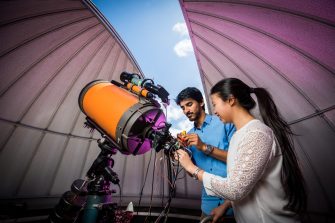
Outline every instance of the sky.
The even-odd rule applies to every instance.
[[[201,82],[199,72],[190,38],[187,29],[180,5],[178,0],[93,0],[93,2],[115,29],[129,49],[133,55],[145,76],[154,80],[156,84],[163,86],[170,94],[170,104],[167,109],[168,122],[173,123],[170,131],[173,135],[183,130],[189,130],[193,125],[184,115],[179,107],[175,104],[174,100],[180,91],[187,87],[196,87],[203,92],[203,88]]]

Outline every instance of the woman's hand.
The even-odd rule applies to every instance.
[[[189,156],[187,152],[181,149],[180,149],[176,151],[174,155],[175,160],[179,161],[180,164],[187,172],[192,173],[194,172],[197,167],[194,165]]]
[[[229,200],[225,200],[225,202],[223,204],[216,208],[212,210],[211,215],[213,216],[213,220],[212,223],[214,223],[221,219],[221,218],[231,206],[231,202]]]

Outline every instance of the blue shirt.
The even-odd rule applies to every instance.
[[[228,123],[226,124],[222,123],[220,119],[216,116],[206,114],[204,122],[199,129],[194,126],[188,133],[194,133],[198,135],[203,143],[211,145],[215,147],[223,150],[227,150],[229,146],[229,142],[232,136],[236,129],[233,124]],[[192,152],[192,158],[194,163],[199,167],[205,171],[209,173],[224,177],[227,177],[226,163],[222,161],[216,159],[210,156],[205,155],[202,151],[198,150],[195,146],[188,147]],[[202,197],[201,208],[203,212],[208,216],[212,210],[220,205],[224,202],[224,199],[207,195],[204,188],[202,188]],[[232,210],[229,210],[227,214],[232,214]]]

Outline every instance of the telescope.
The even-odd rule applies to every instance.
[[[167,139],[169,132],[170,124],[166,123],[166,119],[164,114],[160,108],[160,104],[155,99],[156,95],[161,99],[164,104],[169,102],[168,96],[169,94],[161,85],[155,85],[151,79],[141,79],[139,75],[124,72],[119,76],[123,84],[115,81],[96,80],[89,83],[81,90],[79,97],[79,106],[81,110],[87,117],[86,125],[91,128],[99,131],[103,137],[111,143],[122,153],[126,155],[132,154],[135,155],[143,154],[153,148],[159,151],[162,144]]]
[[[111,203],[111,196],[110,183],[117,184],[120,188],[118,176],[113,170],[114,161],[112,158],[118,151],[125,155],[138,155],[143,154],[153,149],[157,152],[163,149],[168,156],[174,151],[181,148],[176,138],[172,137],[169,131],[171,124],[166,122],[166,118],[157,99],[158,97],[163,104],[169,104],[169,93],[161,86],[155,84],[153,80],[149,79],[142,79],[140,75],[133,73],[122,72],[120,76],[122,83],[115,81],[95,80],[87,84],[81,91],[79,95],[78,101],[80,109],[86,116],[85,126],[100,133],[102,138],[97,141],[101,151],[100,153],[88,171],[85,180],[79,179],[74,182],[71,187],[71,191],[65,192],[60,201],[49,218],[51,222],[55,223],[62,222],[81,222],[85,223],[104,222],[114,222],[117,217],[116,203]],[[170,158],[168,158],[168,177],[172,183],[171,165]],[[123,221],[128,223],[129,215],[125,214],[124,216],[128,216]],[[170,187],[170,193],[174,192],[174,188]],[[172,201],[170,196],[169,203]]]

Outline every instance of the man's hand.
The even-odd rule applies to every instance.
[[[187,146],[195,146],[198,150],[203,151],[207,150],[206,149],[206,144],[203,143],[198,135],[194,133],[190,133],[192,134],[188,134],[184,137],[186,142],[187,142]]]
[[[222,222],[217,220],[222,220],[221,218],[231,206],[231,202],[227,200],[225,200],[225,202],[223,204],[216,208],[212,210],[211,215],[213,216],[213,220],[212,223],[214,223],[218,221],[218,222]]]
[[[190,146],[194,146],[199,150],[205,153],[206,155],[206,144],[201,141],[200,137],[196,134],[195,133],[187,134],[185,136],[180,133],[181,134],[177,134],[177,138],[181,145],[185,147]],[[218,160],[225,162],[227,161],[227,151],[214,147],[212,151],[211,153],[210,151],[210,156]]]

